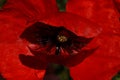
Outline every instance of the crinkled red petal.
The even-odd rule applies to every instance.
[[[79,15],[85,17],[94,22],[98,24],[103,28],[103,32],[106,33],[118,33],[119,35],[119,31],[118,29],[120,24],[119,23],[119,18],[118,18],[119,16],[116,12],[113,1],[111,0],[96,0],[98,1],[92,0],[70,0],[69,2],[68,0],[67,8],[67,12],[71,12],[71,13]]]

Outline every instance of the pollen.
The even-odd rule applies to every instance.
[[[58,35],[57,38],[59,42],[66,42],[67,41],[67,37],[63,35]]]

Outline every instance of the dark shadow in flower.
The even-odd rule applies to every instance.
[[[33,56],[26,55],[20,54],[19,56],[21,63],[29,67],[36,69],[45,69],[47,65],[47,64],[52,63],[60,64],[68,66],[74,66],[78,64],[83,61],[83,60],[94,52],[98,47],[93,49],[87,50],[80,50],[93,40],[93,38],[87,38],[80,36],[78,36],[72,32],[63,27],[59,27],[53,26],[39,22],[36,22],[36,23],[29,27],[21,34],[20,38],[24,39],[33,44],[39,46],[39,48],[35,48],[28,46],[29,49],[33,55]]]
[[[0,80],[6,80],[1,74],[0,75]]]
[[[45,69],[48,63],[45,63],[47,62],[40,59],[44,57],[32,56],[20,54],[19,56],[20,60],[22,63],[23,64],[26,66],[27,66],[31,68],[38,69]]]
[[[113,0],[113,2],[115,6],[119,13],[120,13],[120,4],[119,0]]]
[[[25,30],[20,36],[20,38],[24,39],[31,43],[35,45],[39,45],[39,48],[38,49],[34,49],[28,46],[30,50],[37,51],[40,53],[38,54],[36,54],[32,53],[35,55],[41,55],[42,53],[51,55],[52,54],[57,55],[61,55],[62,53],[62,49],[65,53],[66,50],[67,54],[72,55],[78,53],[79,53],[79,51],[91,41],[94,39],[92,38],[87,38],[80,36],[78,36],[72,32],[63,27],[59,27],[53,26],[39,22],[36,22],[36,23],[26,29]]]
[[[119,15],[120,15],[120,1],[118,0],[113,0],[114,5],[116,9],[117,12],[118,10]],[[120,16],[119,16],[117,17],[119,17],[119,22],[120,20]]]
[[[99,48],[94,48],[96,49],[84,50],[79,53],[80,54],[74,55],[73,55],[66,57],[59,55],[61,56],[53,55],[48,55],[50,56],[46,55],[36,56],[32,56],[21,54],[20,53],[19,58],[22,64],[31,68],[38,69],[45,69],[48,64],[50,63],[54,63],[64,65],[70,67],[74,66],[82,62],[85,58],[89,56],[97,50]]]

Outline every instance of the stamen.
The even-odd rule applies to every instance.
[[[60,46],[56,46],[56,50],[55,55],[59,55],[60,53]]]
[[[58,35],[57,38],[59,42],[66,42],[67,41],[67,37],[63,35]]]

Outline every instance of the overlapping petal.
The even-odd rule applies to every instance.
[[[19,0],[21,1],[15,0],[7,0],[7,2],[4,6],[2,10],[1,9],[0,14],[8,15],[13,16],[18,18],[22,18],[27,20],[27,22],[35,21],[41,18],[41,17],[44,18],[42,17],[47,17],[47,15],[52,14],[59,11],[58,10],[58,9],[56,4],[54,0],[49,1],[49,2],[45,0],[35,0],[37,1],[31,0]]]
[[[100,46],[98,50],[92,55],[85,60],[85,61],[78,65],[72,68],[71,69],[71,74],[74,78],[76,80],[82,79],[83,80],[87,80],[87,79],[91,80],[95,79],[93,80],[111,80],[114,75],[120,70],[120,53],[119,55],[120,50],[118,49],[120,46],[120,44],[119,40],[120,40],[119,36],[114,36],[102,35],[98,38],[97,39],[96,41],[95,39],[95,43],[99,44]]]
[[[119,20],[118,16],[119,16],[116,12],[113,1],[111,0],[96,0],[98,1],[92,0],[70,0],[67,5],[67,11],[78,15],[83,16],[98,24],[103,28],[103,32],[108,33],[118,33],[119,35],[119,29],[118,31],[119,25]]]

